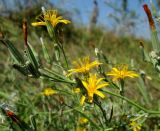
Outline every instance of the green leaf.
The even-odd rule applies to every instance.
[[[54,37],[54,29],[52,25],[49,21],[45,21],[47,26],[47,30],[51,38]]]
[[[30,119],[31,125],[34,131],[37,131],[37,126],[35,118],[37,116],[33,115],[30,117]]]
[[[27,48],[26,52],[27,50],[26,54],[28,57],[30,61],[35,68],[37,70],[38,70],[39,64],[38,65],[38,60],[37,59],[39,58],[36,58],[35,52],[30,44],[28,42],[27,47]]]
[[[150,58],[148,54],[144,48],[145,47],[140,46],[141,51],[142,55],[144,61],[151,62]]]
[[[56,59],[59,63],[60,57],[61,51],[60,53],[61,49],[60,51],[60,46],[58,42],[57,37],[55,33],[55,29],[51,23],[49,22],[51,21],[46,21],[47,27],[48,32],[50,36],[53,40],[54,44],[55,54]]]
[[[40,72],[42,76],[49,78],[54,81],[57,82],[62,82],[66,83],[75,84],[75,82],[67,78],[61,74],[58,73],[52,70],[52,71],[48,69],[44,68],[46,69],[41,69],[43,68],[39,69],[39,73]]]
[[[8,40],[0,40],[0,42],[1,42],[8,48],[10,53],[14,60],[21,64],[24,64],[25,62],[25,61],[22,55],[21,54],[13,44]]]
[[[141,93],[146,104],[149,105],[150,101],[148,91],[147,92],[146,87],[142,77],[139,78],[139,83],[137,87],[138,87]]]
[[[23,74],[23,75],[28,76],[29,73],[26,66],[25,65],[21,66],[23,65],[13,64],[13,68],[14,68]]]
[[[112,106],[110,114],[109,121],[110,122],[111,122],[113,115],[113,104]]]
[[[40,73],[39,73],[38,69],[35,68],[32,63],[28,62],[27,61],[27,66],[26,66],[29,71],[32,75],[33,76],[37,78],[40,77]]]
[[[33,131],[29,126],[29,125],[22,120],[21,120],[19,116],[18,116],[8,109],[8,107],[1,105],[0,107],[4,115],[7,116],[7,119],[10,124],[10,125],[12,128],[13,129],[19,130],[15,128],[17,127],[13,125],[15,125],[19,126],[19,128],[23,131],[27,131],[25,130],[29,131]],[[8,115],[8,112],[11,112],[11,115]]]
[[[47,63],[51,64],[51,59],[48,53],[48,51],[45,45],[45,43],[44,43],[42,38],[40,38],[41,44],[42,44],[42,48],[45,60],[47,61]]]
[[[153,50],[159,53],[160,53],[160,42],[159,42],[156,29],[155,30],[151,30],[151,37]]]

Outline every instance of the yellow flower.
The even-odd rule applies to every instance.
[[[86,128],[84,127],[77,127],[76,131],[86,131]]]
[[[42,93],[43,95],[48,96],[55,94],[56,94],[56,91],[51,88],[46,88]]]
[[[141,124],[139,124],[136,122],[132,120],[131,121],[130,125],[133,129],[133,131],[140,131],[141,129]]]
[[[79,125],[76,129],[76,131],[86,131],[85,125],[88,123],[88,119],[84,117],[81,117],[80,119],[79,117],[78,124]]]
[[[82,118],[79,118],[79,124],[86,124],[88,121],[88,119],[84,117],[80,117]]]
[[[107,73],[108,76],[113,76],[113,81],[120,80],[120,79],[124,79],[126,77],[135,78],[133,77],[138,77],[138,74],[133,71],[129,71],[128,68],[128,66],[127,65],[123,65],[117,68],[113,67],[115,68],[112,68],[111,72]]]
[[[62,23],[66,24],[70,23],[70,21],[65,19],[64,20],[62,16],[57,16],[57,10],[47,10],[45,11],[37,18],[38,22],[34,22],[33,21],[32,26],[46,26],[46,24],[47,26],[46,21],[49,21],[52,25],[54,28],[58,23]]]
[[[80,105],[83,105],[85,101],[86,97],[83,95],[80,100]]]
[[[67,75],[70,76],[71,74],[78,73],[85,73],[89,72],[89,71],[91,68],[99,66],[101,64],[103,63],[101,63],[96,60],[92,62],[90,60],[89,56],[83,58],[78,60],[79,61],[74,61],[73,64],[75,68],[73,69],[68,70],[69,74]]]
[[[73,89],[73,92],[76,93],[80,93],[80,88],[77,88]]]
[[[101,97],[102,98],[106,97],[105,96],[103,93],[98,90],[99,89],[108,85],[110,85],[108,83],[98,84],[104,79],[102,78],[97,79],[97,78],[96,74],[93,75],[92,73],[88,79],[88,81],[82,81],[82,82],[84,86],[87,91],[88,100],[91,104],[92,103],[94,95],[95,94]],[[85,96],[82,96],[83,100],[82,99],[83,103],[85,99]],[[83,104],[82,102],[81,104]]]

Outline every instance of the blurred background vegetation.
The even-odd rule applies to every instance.
[[[41,13],[41,7],[43,6],[47,9],[59,9],[60,14],[72,21],[74,21],[71,24],[66,26],[61,30],[60,35],[61,41],[63,42],[66,53],[71,63],[71,61],[83,56],[89,55],[92,57],[95,47],[97,47],[104,52],[107,57],[108,62],[114,65],[121,64],[125,63],[137,68],[147,76],[145,83],[146,89],[150,99],[148,100],[153,104],[148,104],[148,107],[155,109],[160,106],[160,101],[158,105],[158,100],[160,100],[160,91],[159,84],[160,80],[157,73],[150,64],[146,63],[142,60],[141,52],[139,47],[139,43],[143,42],[145,46],[149,51],[151,47],[151,43],[148,37],[149,36],[143,37],[137,35],[137,26],[140,22],[142,24],[148,18],[142,19],[136,9],[131,11],[128,5],[129,0],[119,0],[119,2],[116,0],[86,0],[92,2],[92,6],[90,6],[92,11],[88,16],[88,24],[81,23],[81,15],[79,10],[75,8],[74,10],[66,10],[64,5],[63,9],[63,3],[71,3],[76,0],[59,0],[58,4],[52,0],[0,0],[0,36],[8,39],[12,41],[20,50],[24,50],[24,43],[22,29],[22,22],[24,18],[27,19],[28,27],[28,40],[39,54],[42,52],[40,44],[40,37],[46,38],[44,40],[47,45],[48,50],[53,54],[53,50],[51,47],[52,42],[48,35],[45,27],[41,27],[35,28],[31,26],[31,22],[34,22],[37,15]],[[1,58],[0,63],[0,103],[7,103],[12,106],[17,108],[16,109],[24,119],[28,119],[26,114],[32,114],[35,110],[35,106],[33,109],[33,105],[37,105],[37,108],[41,106],[41,101],[35,100],[35,103],[32,103],[33,98],[32,95],[37,93],[41,91],[43,86],[48,86],[53,84],[46,82],[45,81],[43,85],[38,81],[34,79],[29,79],[26,77],[22,77],[16,70],[12,69],[11,63],[11,59],[8,52],[6,48],[1,44],[0,47],[0,54]],[[138,85],[131,81],[128,84],[130,88],[126,88],[126,96],[137,101],[145,106],[147,105],[142,102],[145,101],[140,98],[143,92]],[[110,8],[112,11],[108,16],[109,19],[103,18],[107,21],[112,21],[108,24],[112,24],[112,28],[107,27],[102,24],[97,24],[99,20],[100,10],[101,7],[99,3],[100,1],[104,4],[106,8]],[[160,0],[154,0],[157,10],[160,10]],[[145,0],[135,0],[141,8]],[[0,129],[5,125],[1,124]],[[81,5],[83,9],[83,1]],[[72,15],[76,13],[76,17]],[[0,121],[4,118],[0,117]],[[25,112],[25,115],[20,113]],[[143,31],[150,31],[147,29]],[[159,25],[157,22],[157,28]],[[43,120],[43,117],[39,118]],[[155,118],[155,121],[159,118]],[[43,125],[41,122],[39,125]],[[145,28],[150,28],[146,26]],[[57,5],[60,3],[60,6]]]

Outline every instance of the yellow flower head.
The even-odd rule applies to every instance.
[[[91,68],[99,66],[101,64],[103,63],[101,63],[96,60],[92,62],[90,60],[89,56],[83,58],[78,60],[79,61],[74,61],[73,64],[75,68],[73,69],[68,70],[69,74],[67,75],[70,76],[71,74],[78,73],[85,73],[89,72],[89,71]]]
[[[76,131],[86,131],[87,130],[85,126],[88,122],[88,119],[84,117],[81,117],[80,119],[79,117],[78,124],[79,125],[76,129]]]
[[[73,89],[73,92],[76,93],[80,93],[80,88],[77,88]]]
[[[86,124],[88,121],[88,119],[84,117],[80,117],[82,118],[79,118],[79,124]]]
[[[113,81],[114,81],[118,80],[123,79],[126,77],[135,78],[133,77],[138,77],[138,74],[133,71],[130,71],[128,70],[128,66],[127,65],[123,65],[117,68],[113,67],[115,68],[112,68],[111,72],[108,72],[107,75],[109,76],[113,76]]]
[[[64,20],[62,16],[57,16],[57,10],[47,10],[45,11],[37,18],[38,22],[34,22],[33,21],[32,26],[46,26],[46,24],[47,26],[46,21],[49,21],[52,25],[54,28],[58,23],[62,23],[66,24],[70,23],[70,21],[65,19]]]
[[[97,79],[97,78],[96,74],[93,75],[92,73],[88,79],[88,81],[82,81],[82,82],[84,86],[87,91],[88,100],[91,104],[93,101],[94,94],[95,94],[101,97],[102,98],[106,97],[105,96],[103,93],[98,90],[99,89],[108,85],[110,84],[106,83],[100,84],[100,82],[104,79],[102,78]],[[85,100],[85,96],[82,96],[82,98],[80,98],[84,100],[81,100],[81,101],[81,103],[82,105]]]
[[[80,100],[80,105],[83,105],[85,101],[86,97],[83,95]]]
[[[141,124],[140,124],[135,121],[131,120],[131,123],[129,124],[133,129],[133,131],[140,131],[141,129]]]
[[[56,94],[56,91],[51,88],[46,88],[42,93],[43,95],[48,96],[55,94]]]
[[[76,131],[86,131],[86,128],[84,127],[77,127]]]

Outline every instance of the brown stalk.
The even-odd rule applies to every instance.
[[[23,19],[23,25],[22,26],[24,38],[25,46],[28,46],[27,41],[27,37],[28,33],[27,28],[27,20],[25,19]]]
[[[144,4],[143,6],[144,10],[147,15],[149,23],[151,30],[155,30],[156,29],[154,21],[152,17],[152,14],[147,4]]]

